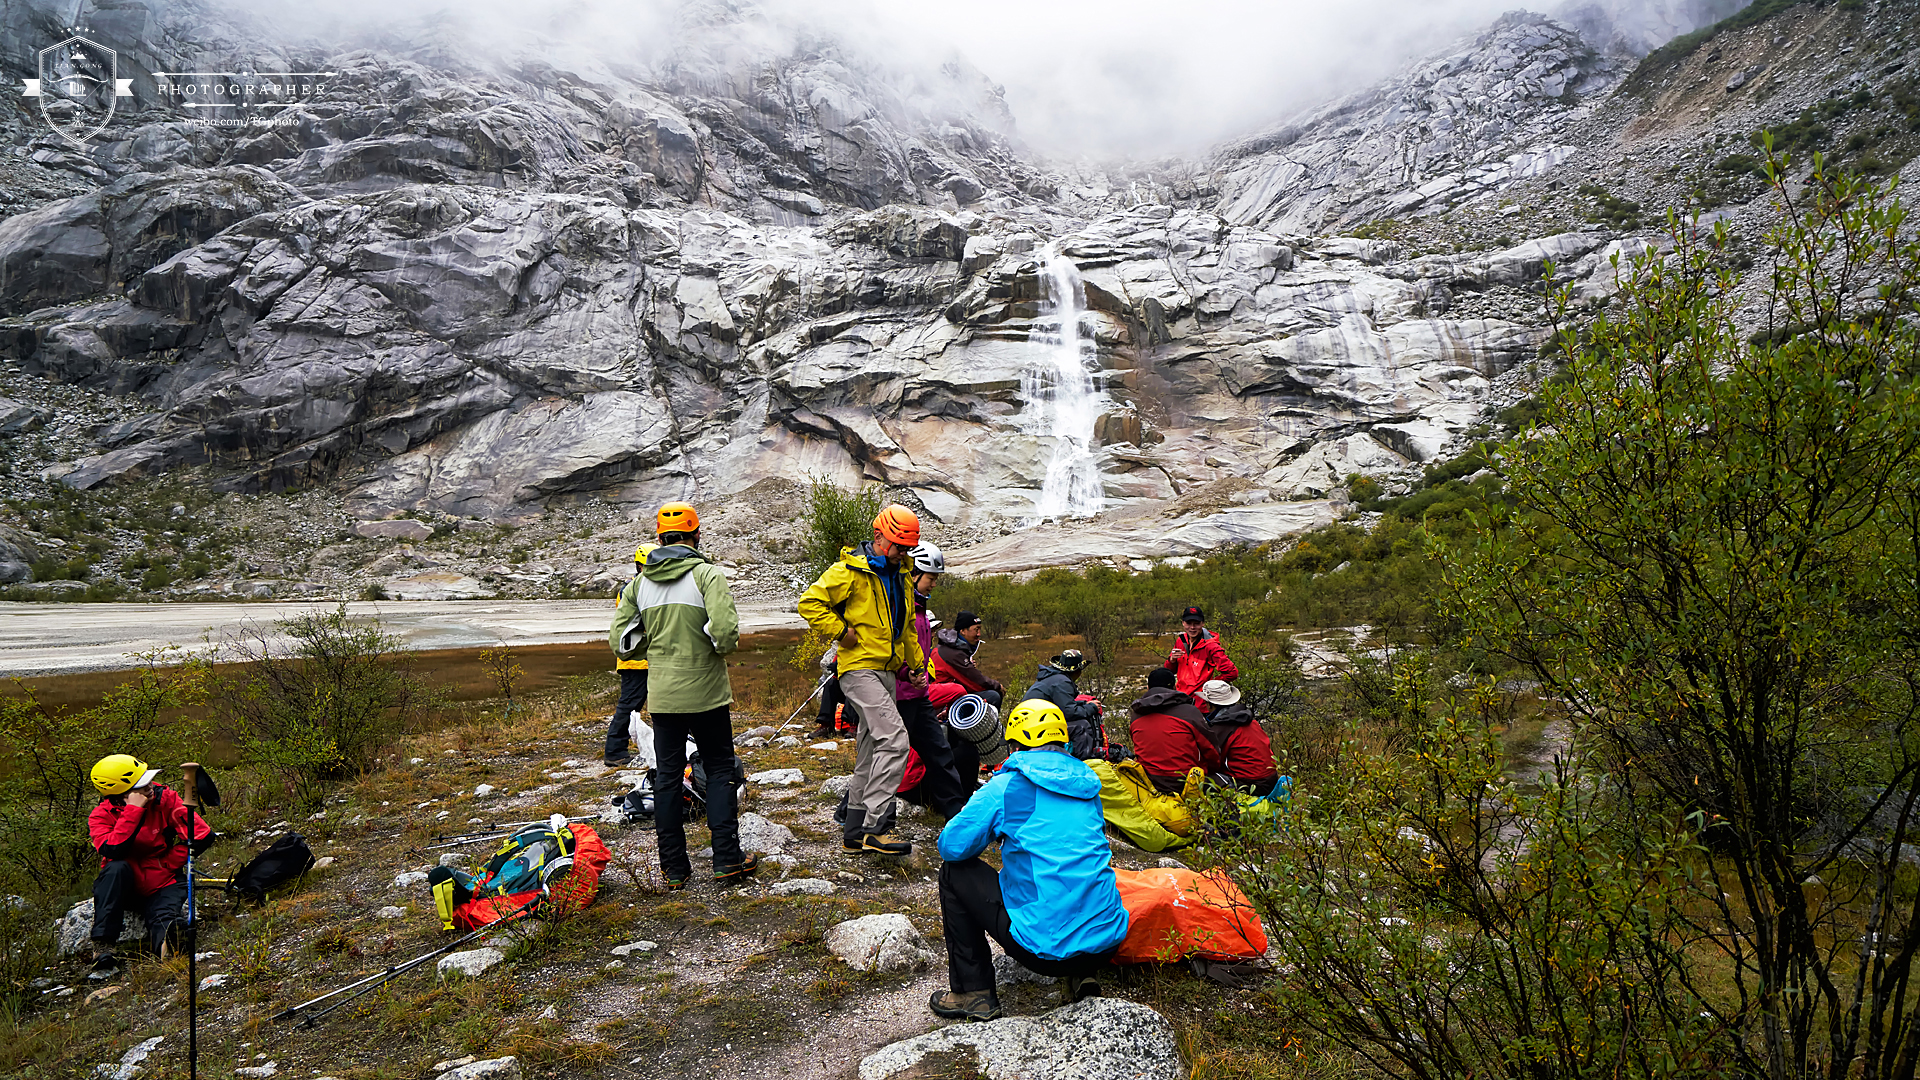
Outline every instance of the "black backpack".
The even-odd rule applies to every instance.
[[[315,857],[301,835],[290,833],[281,837],[237,872],[229,885],[231,891],[256,903],[263,903],[270,890],[301,877],[315,863]]]

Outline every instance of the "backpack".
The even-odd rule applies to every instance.
[[[315,863],[315,857],[301,835],[290,833],[279,838],[263,852],[248,862],[232,878],[228,887],[231,891],[258,904],[263,903],[269,891],[301,877]]]
[[[510,837],[474,875],[445,866],[430,870],[428,882],[444,925],[450,929],[456,923],[473,930],[509,916],[536,899],[542,900],[535,913],[545,918],[567,915],[591,902],[597,891],[600,874],[612,856],[593,829],[578,822],[555,830],[534,826]]]

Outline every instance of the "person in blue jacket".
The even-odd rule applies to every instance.
[[[1026,700],[1009,713],[1006,739],[1019,748],[944,828],[937,843],[943,862],[939,883],[944,936],[948,954],[950,991],[933,994],[929,1004],[935,1014],[948,1019],[990,1020],[1000,1015],[988,935],[1028,970],[1065,979],[1070,1002],[1101,992],[1093,974],[1110,962],[1127,934],[1130,919],[1121,901],[1105,835],[1098,776],[1067,751],[1068,727],[1060,708],[1047,700]],[[997,872],[978,857],[996,840],[1001,842],[1004,871]]]

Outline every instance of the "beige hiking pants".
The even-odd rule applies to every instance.
[[[876,670],[855,670],[840,675],[840,690],[860,718],[856,744],[857,761],[848,788],[848,809],[862,808],[865,822],[880,821],[904,776],[909,752],[909,740],[894,697],[895,674]]]

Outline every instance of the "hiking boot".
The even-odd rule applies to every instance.
[[[717,884],[728,885],[740,884],[756,872],[760,861],[758,855],[749,855],[740,863],[731,866],[715,868],[714,879]]]
[[[1082,976],[1080,977],[1070,977],[1065,980],[1063,995],[1067,1005],[1091,997],[1098,997],[1102,995],[1102,987],[1095,976]]]
[[[857,836],[845,836],[843,840],[843,852],[849,854],[864,854],[863,837]]]
[[[819,739],[833,738],[836,733],[835,727],[829,722],[828,724],[816,726],[809,734],[808,738]]]
[[[691,876],[691,871],[677,873],[663,872],[666,890],[670,892],[680,892],[686,889]]]
[[[1001,1017],[1001,1009],[994,989],[957,993],[951,991],[934,993],[929,1000],[930,1009],[935,1015],[945,1019],[980,1021],[992,1020]]]
[[[898,857],[905,857],[911,854],[912,846],[909,842],[895,840],[888,834],[876,834],[868,833],[863,835],[860,850],[867,853]]]
[[[92,942],[92,954],[91,969],[95,971],[108,971],[117,970],[120,966],[120,960],[116,954],[112,943],[97,940]]]
[[[620,756],[607,756],[603,757],[603,765],[612,768],[623,768],[630,764],[632,759],[631,755],[622,755]]]

